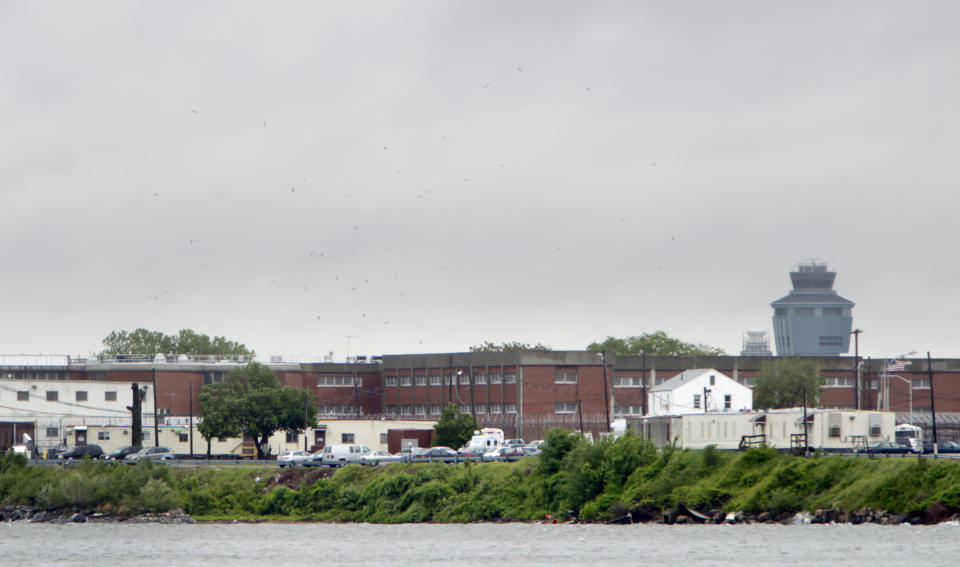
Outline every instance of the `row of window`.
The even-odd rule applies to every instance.
[[[362,386],[362,377],[357,376],[355,381],[353,376],[317,376],[317,383],[318,387],[332,387],[339,386],[341,387],[346,386],[351,387],[355,385],[358,386]]]
[[[651,385],[651,377],[645,376],[615,376],[612,381],[613,387],[634,387],[638,388],[643,387],[647,387]],[[652,381],[654,385],[659,385],[669,379],[669,378],[662,376],[656,376]]]
[[[473,375],[473,382],[475,385],[496,384],[506,383],[507,384],[517,384],[517,377],[515,373],[497,374],[488,374],[477,373]],[[384,383],[386,387],[406,386],[410,386],[414,384],[417,386],[427,386],[428,378],[426,375],[417,375],[412,377],[407,375],[398,377],[394,376],[389,376],[385,377]],[[429,375],[429,386],[448,386],[455,382],[461,385],[470,385],[470,374],[459,374],[457,378],[451,376]]]
[[[835,307],[821,307],[819,313],[819,315],[825,317],[831,317],[850,316],[849,308]],[[791,309],[794,316],[805,317],[814,317],[818,315],[818,307],[799,307]],[[789,316],[792,312],[789,308],[781,308],[775,308],[774,316]]]
[[[358,408],[354,405],[336,405],[318,404],[317,409],[317,414],[320,415],[345,416],[356,416],[360,415]]]
[[[45,391],[45,397],[46,401],[59,401],[59,391],[51,390]],[[89,400],[87,391],[75,391],[75,401],[80,402],[85,402]],[[30,397],[30,392],[25,390],[17,391],[17,401],[29,401]],[[117,391],[104,391],[104,401],[117,401]]]
[[[0,377],[7,379],[40,380],[68,380],[68,373],[64,371],[16,371],[14,372],[4,372]]]
[[[403,416],[436,416],[441,415],[445,406],[438,404],[409,404],[396,406],[391,404],[385,407],[385,413],[388,417]],[[474,406],[476,415],[488,414],[517,413],[517,407],[516,403],[507,403],[503,404],[497,403],[476,403]],[[470,404],[459,404],[459,412],[468,414],[472,411]]]

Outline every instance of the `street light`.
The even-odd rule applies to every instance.
[[[883,374],[879,377],[883,380],[885,379],[884,404],[884,411],[889,411],[890,402],[889,399],[890,395],[889,380],[891,378],[897,378],[908,384],[909,392],[910,422],[913,426],[913,397],[912,393],[913,389],[912,385],[912,381],[898,375],[887,374]]]

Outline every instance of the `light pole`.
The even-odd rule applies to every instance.
[[[889,378],[897,378],[908,384],[909,392],[910,422],[913,426],[913,408],[912,381],[898,375],[887,374],[883,374],[880,376],[881,380],[886,380],[885,384],[884,405],[884,411],[889,411],[889,404],[890,406],[889,397],[890,396],[889,389]]]

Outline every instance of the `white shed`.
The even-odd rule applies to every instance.
[[[649,415],[657,416],[664,415],[678,415],[711,412],[736,412],[751,411],[753,395],[752,390],[720,372],[714,369],[688,369],[663,383],[652,388],[648,394]]]

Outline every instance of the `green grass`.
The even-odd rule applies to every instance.
[[[74,467],[29,466],[18,456],[0,456],[0,505],[22,504],[52,509],[82,509],[124,515],[181,508],[200,521],[308,521],[392,523],[415,522],[534,521],[550,514],[558,518],[570,514],[592,522],[613,519],[638,508],[656,515],[682,503],[701,511],[736,511],[783,514],[829,508],[850,512],[867,508],[929,520],[960,512],[960,462],[937,460],[852,458],[836,456],[796,457],[757,447],[741,453],[706,450],[657,449],[633,436],[590,444],[564,430],[553,430],[546,438],[553,448],[540,457],[511,463],[397,464],[381,467],[348,466],[331,473],[320,470],[280,470],[273,468],[171,468],[146,462],[130,467],[88,461]]]

